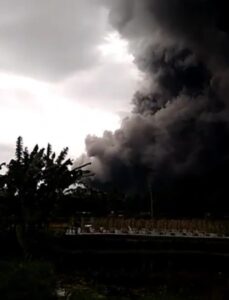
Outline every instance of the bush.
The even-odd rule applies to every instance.
[[[0,298],[6,300],[52,300],[57,299],[55,294],[56,292],[56,282],[54,274],[52,267],[48,264],[39,262],[33,262],[31,263],[0,263]]]
[[[91,289],[83,288],[76,288],[78,289],[74,289],[71,293],[71,295],[69,299],[70,300],[107,300],[107,298],[106,297]]]

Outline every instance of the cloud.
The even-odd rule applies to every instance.
[[[125,110],[129,111],[131,106],[131,98],[139,81],[139,75],[136,71],[136,67],[132,63],[128,62],[116,63],[111,61],[103,63],[89,71],[84,71],[78,72],[74,75],[60,84],[60,89],[63,94],[74,101],[79,101],[90,107],[103,109],[114,112],[117,112],[121,110]]]
[[[96,47],[101,43],[104,36],[109,28],[107,21],[107,10],[96,1],[84,0],[70,0],[66,1],[58,0],[23,0],[19,1],[7,0],[0,0],[0,70],[20,74],[44,80],[60,80],[79,70],[89,69],[98,63]]]
[[[30,78],[13,75],[0,74],[0,100],[1,116],[0,120],[1,134],[1,143],[7,145],[14,145],[16,139],[19,135],[23,136],[25,143],[30,149],[37,143],[42,147],[46,146],[48,142],[52,144],[54,150],[59,151],[64,147],[69,146],[71,158],[77,156],[84,151],[84,139],[89,132],[99,135],[107,128],[113,130],[119,126],[119,117],[115,114],[104,109],[95,107],[91,108],[80,101],[74,101],[60,94],[57,85],[38,81]],[[5,153],[5,149],[1,150]]]
[[[4,162],[8,163],[13,157],[14,155],[14,146],[12,145],[0,143],[0,164]]]
[[[13,145],[18,135],[23,135],[26,144],[31,148],[36,142],[43,146],[48,142],[52,143],[55,149],[59,150],[63,147],[68,145],[71,150],[71,155],[75,156],[84,151],[84,139],[88,133],[101,135],[106,128],[111,129],[118,128],[119,120],[117,112],[129,109],[130,98],[137,80],[136,68],[129,58],[126,42],[117,38],[110,41],[106,39],[113,30],[108,21],[108,11],[99,0],[23,0],[19,1],[9,0],[0,0],[0,107],[2,115],[0,121],[1,128],[5,128],[1,135],[1,143]]]

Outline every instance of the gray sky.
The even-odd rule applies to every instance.
[[[133,58],[128,51],[128,45],[108,23],[108,10],[101,5],[101,1],[97,0],[0,0],[0,105],[1,113],[0,124],[2,129],[0,136],[0,161],[9,159],[12,155],[15,141],[18,135],[23,135],[26,146],[33,146],[36,142],[43,146],[49,141],[58,150],[65,146],[70,146],[71,156],[78,156],[84,149],[84,139],[87,133],[101,135],[104,129],[114,130],[119,126],[120,116],[129,111],[130,107],[131,96],[136,89],[140,75],[133,63]]]

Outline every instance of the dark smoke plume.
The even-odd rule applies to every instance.
[[[125,38],[129,41],[130,49],[134,56],[136,65],[144,74],[144,80],[141,90],[137,91],[133,98],[133,111],[132,116],[124,120],[120,129],[113,133],[104,131],[104,137],[88,136],[86,140],[87,155],[92,158],[94,171],[97,179],[102,182],[114,182],[125,188],[139,188],[149,177],[160,182],[186,176],[195,176],[199,178],[208,174],[221,175],[215,172],[223,173],[223,169],[229,162],[229,50],[229,30],[227,1],[200,0],[112,0],[104,2],[110,12],[110,21],[112,25]]]

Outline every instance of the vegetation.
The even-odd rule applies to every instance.
[[[5,166],[6,170],[5,174],[1,175],[0,180],[0,202],[2,219],[9,220],[11,225],[14,224],[19,242],[26,252],[25,232],[29,231],[40,230],[45,227],[50,218],[54,218],[57,211],[65,197],[65,195],[73,189],[77,189],[77,184],[79,185],[84,177],[90,175],[89,171],[83,169],[86,165],[74,168],[72,160],[67,158],[68,148],[64,148],[58,156],[53,152],[50,143],[45,150],[36,145],[31,152],[25,147],[24,149],[22,137],[18,137],[16,145],[15,158],[10,161],[8,165],[2,163],[1,167]]]
[[[56,294],[56,280],[52,266],[46,263],[39,262],[21,263],[14,263],[0,262],[0,291],[1,299],[8,300],[53,300],[57,299]]]
[[[145,218],[139,213],[149,206],[148,191],[143,192],[140,198],[135,195],[125,195],[117,189],[113,188],[102,191],[89,185],[91,173],[83,168],[87,166],[87,164],[75,168],[72,160],[67,158],[68,148],[64,148],[57,156],[49,143],[46,149],[40,148],[37,144],[30,152],[23,144],[23,139],[19,137],[16,144],[15,157],[7,164],[3,162],[0,166],[1,171],[0,180],[0,237],[3,245],[7,244],[6,249],[14,248],[18,241],[25,256],[15,262],[0,262],[0,294],[2,299],[9,300],[25,300],[30,299],[39,300],[43,299],[52,300],[58,299],[57,291],[61,284],[61,272],[55,275],[53,265],[43,262],[44,258],[54,262],[57,269],[68,268],[67,272],[71,272],[68,263],[73,264],[75,252],[71,250],[78,244],[69,242],[67,251],[61,244],[71,240],[66,236],[62,238],[58,235],[54,235],[52,231],[64,233],[69,225],[79,225],[79,217],[76,212],[91,212],[83,215],[95,217],[91,219],[82,218],[82,225],[88,221],[92,223],[92,227],[86,226],[97,231],[103,231],[149,233],[155,230],[159,232],[166,231],[176,231],[195,234],[204,233],[229,234],[229,222],[213,220],[209,218],[199,219],[169,219],[163,218],[151,219],[145,213]],[[176,300],[183,299],[203,299],[188,297],[191,292],[188,279],[187,289],[180,290],[177,288],[169,290],[167,284],[159,290],[156,281],[152,291],[129,290],[111,289],[107,286],[98,288],[96,283],[82,284],[80,278],[82,270],[80,264],[80,260],[76,260],[73,268],[77,269],[78,282],[68,286],[66,299],[73,300],[107,300],[122,300],[137,299],[141,300],[166,299]],[[110,278],[115,280],[120,277],[120,273],[125,273],[123,261],[119,272],[119,264],[114,260],[117,273],[110,267],[107,272],[103,265],[92,266],[93,255],[85,262],[87,270],[91,270],[90,276],[95,280],[99,278]],[[154,276],[158,282],[164,281],[164,275],[169,281],[170,277],[161,273],[161,268],[158,277]],[[133,272],[131,267],[130,275],[127,270],[127,277],[130,282],[139,271]],[[1,247],[1,254],[8,252]],[[41,261],[34,261],[35,257],[39,257]],[[89,245],[86,240],[86,253]],[[221,273],[217,274],[216,278],[220,278]],[[44,244],[42,250],[38,247]],[[167,269],[169,270],[170,262]],[[48,249],[47,253],[43,254]]]
[[[73,288],[70,295],[69,300],[106,300],[106,297],[99,293],[95,290],[87,288],[83,287],[85,288]]]

